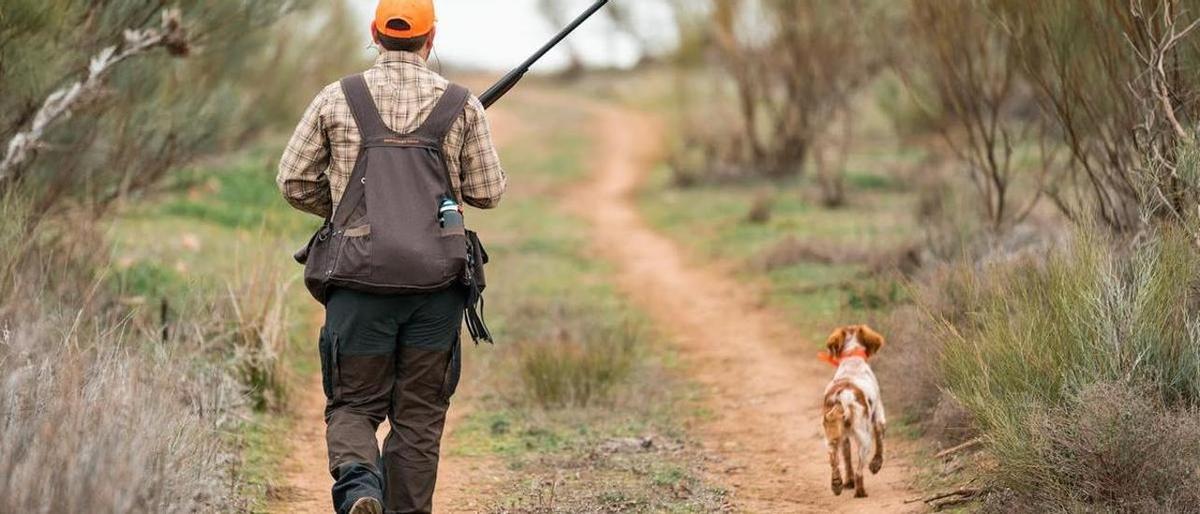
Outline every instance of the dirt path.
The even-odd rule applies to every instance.
[[[280,514],[324,514],[332,512],[331,488],[333,481],[328,471],[324,417],[325,399],[319,374],[309,377],[296,393],[295,414],[289,438],[289,451],[281,469],[282,476],[272,495],[269,511]],[[459,456],[448,450],[455,430],[470,411],[470,398],[474,397],[474,381],[463,381],[448,415],[434,505],[441,512],[485,512],[488,508],[488,500],[502,484],[502,466],[490,460]],[[495,144],[502,146],[523,128],[512,112],[498,108],[488,116],[496,133]],[[313,308],[314,326],[322,326],[324,312],[319,308]],[[376,435],[381,443],[388,431],[386,422]],[[464,363],[464,376],[469,376],[471,363]],[[316,350],[314,333],[312,349]]]
[[[578,188],[569,200],[576,211],[590,221],[595,249],[618,267],[617,283],[677,345],[689,374],[706,388],[713,416],[692,430],[719,459],[709,470],[713,482],[733,487],[735,504],[749,512],[903,512],[914,508],[902,502],[913,494],[905,486],[911,471],[906,463],[904,445],[893,438],[881,474],[866,478],[867,499],[854,499],[850,493],[835,498],[829,489],[829,467],[820,430],[819,405],[821,393],[833,371],[815,359],[813,348],[788,331],[786,322],[764,308],[752,288],[709,266],[690,261],[672,241],[652,230],[640,216],[632,196],[647,173],[660,159],[662,128],[646,115],[610,106],[592,106],[595,117],[596,137],[600,138],[593,181]]]
[[[903,512],[915,509],[902,500],[916,494],[905,487],[911,470],[905,463],[905,446],[891,437],[888,458],[880,474],[866,478],[870,498],[834,497],[828,489],[828,466],[818,423],[818,396],[833,372],[813,358],[812,346],[799,341],[779,316],[763,308],[753,286],[742,284],[716,268],[691,262],[673,242],[651,229],[638,213],[632,194],[661,155],[661,129],[650,116],[598,103],[589,107],[599,143],[592,181],[577,188],[564,202],[590,222],[596,251],[618,267],[616,282],[677,345],[689,374],[704,387],[713,416],[691,430],[717,460],[709,465],[710,481],[731,487],[736,505],[749,512]],[[305,514],[330,512],[330,478],[326,469],[323,414],[324,400],[318,376],[298,392],[295,429],[289,438],[292,446],[271,512]],[[497,463],[447,453],[442,462],[435,505],[444,512],[479,512],[488,510],[487,500],[504,479],[493,475]],[[469,391],[462,395],[450,411],[446,440],[452,441],[454,429],[470,410]],[[565,101],[577,106],[578,98],[544,94],[548,106]],[[501,113],[497,124],[515,130],[513,119]]]
[[[326,514],[332,511],[330,492],[333,482],[328,470],[323,418],[325,399],[319,375],[311,378],[299,391],[294,407],[297,413],[289,438],[290,450],[282,468],[281,484],[275,492],[270,511],[281,514]],[[487,510],[492,492],[501,485],[502,478],[495,473],[504,468],[487,459],[475,459],[446,452],[440,463],[438,486],[435,497],[435,505],[439,511],[454,512],[481,512]],[[469,411],[469,406],[456,406],[450,408],[446,431],[448,440]],[[376,435],[381,443],[388,430],[385,423]],[[469,397],[470,391],[463,391]]]

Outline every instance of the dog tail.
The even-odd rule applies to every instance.
[[[843,390],[827,399],[823,420],[827,435],[832,438],[839,439],[842,437],[843,431],[849,424],[848,414],[851,408],[850,405],[854,400],[853,392]]]

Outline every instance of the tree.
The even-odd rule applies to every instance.
[[[0,194],[20,194],[38,215],[30,220],[34,223],[64,208],[82,208],[97,216],[120,197],[150,188],[172,167],[213,146],[238,123],[241,101],[235,93],[240,71],[269,35],[269,27],[299,3],[287,0],[189,2],[177,9],[164,10],[162,1],[122,0],[112,2],[12,0],[5,2],[0,31],[0,140],[6,156],[0,175]],[[8,152],[15,138],[18,152]]]
[[[840,119],[846,120],[854,97],[882,67],[888,53],[878,51],[869,31],[886,27],[892,16],[888,3],[863,0],[843,2],[768,0],[715,0],[709,12],[712,48],[731,83],[736,116],[709,134],[692,136],[708,149],[702,167],[730,170],[718,174],[740,176],[757,175],[778,179],[799,175],[814,151]],[[839,204],[843,199],[840,166],[826,167],[819,173],[827,204]],[[862,19],[878,20],[869,24]],[[835,156],[830,162],[841,161]]]
[[[913,0],[910,5],[908,29],[913,46],[896,69],[915,97],[933,98],[937,105],[926,106],[927,110],[941,112],[946,118],[936,128],[960,163],[979,197],[982,213],[993,232],[1001,232],[1024,219],[1041,199],[1046,177],[1053,164],[1053,154],[1045,144],[1043,124],[1021,73],[1021,65],[1002,24],[994,24],[983,1]],[[1015,154],[1022,145],[1041,156],[1040,165],[1024,166],[1016,162]],[[1013,196],[1017,179],[1028,179],[1030,198],[1017,201]]]
[[[1041,2],[1033,4],[1016,0],[992,0],[995,22],[1006,29],[1019,52],[1028,81],[1036,87],[1041,104],[1057,125],[1070,154],[1069,173],[1049,193],[1065,216],[1084,224],[1096,219],[1117,233],[1137,233],[1158,219],[1186,223],[1200,204],[1200,183],[1192,166],[1182,166],[1194,152],[1197,124],[1200,119],[1200,76],[1195,71],[1200,63],[1200,2],[1193,0],[1134,0],[1127,2]]]

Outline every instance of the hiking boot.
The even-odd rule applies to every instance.
[[[378,499],[369,497],[357,499],[350,510],[348,514],[383,514],[384,510],[382,504]]]

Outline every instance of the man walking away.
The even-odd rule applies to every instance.
[[[369,70],[326,87],[307,109],[280,162],[277,183],[290,205],[326,219],[326,239],[338,241],[328,274],[329,286],[313,293],[325,302],[326,318],[319,342],[326,407],[327,440],[335,510],[346,514],[431,513],[441,439],[449,398],[457,384],[457,360],[467,292],[453,275],[460,271],[466,256],[445,256],[465,252],[461,227],[438,226],[438,216],[449,205],[465,203],[482,209],[496,207],[506,187],[506,178],[493,145],[483,106],[476,98],[425,67],[436,36],[433,0],[380,0],[371,31],[382,52]],[[376,428],[386,419],[391,429],[380,453],[375,436]]]

